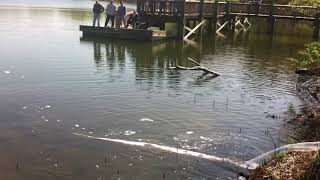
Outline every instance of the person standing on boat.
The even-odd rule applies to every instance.
[[[110,19],[111,19],[111,26],[113,29],[114,25],[114,21],[116,13],[116,7],[113,2],[113,0],[110,0],[110,3],[107,5],[106,10],[107,17],[106,18],[105,26],[106,28],[108,24]]]
[[[98,27],[100,27],[100,14],[104,11],[104,7],[97,1],[99,0],[96,0],[96,1],[93,7],[94,18],[93,19],[93,26],[95,26],[97,20]]]
[[[118,6],[117,14],[116,23],[116,28],[120,28],[123,22],[123,26],[125,26],[125,22],[126,8],[123,4],[123,2],[124,1],[120,0],[120,6]]]

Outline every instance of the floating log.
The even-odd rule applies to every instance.
[[[199,70],[204,71],[204,74],[201,76],[204,76],[208,74],[212,74],[215,78],[216,77],[220,76],[220,74],[207,68],[202,66],[201,64],[194,60],[190,58],[187,58],[189,61],[196,65],[197,66],[191,67],[184,67],[176,64],[176,66],[174,67],[170,67],[170,69],[181,70]]]

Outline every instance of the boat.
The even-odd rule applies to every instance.
[[[83,37],[95,37],[104,38],[123,39],[128,40],[147,41],[151,41],[167,39],[166,31],[145,29],[124,29],[120,28],[120,29],[105,27],[97,27],[80,25],[80,31],[82,31],[83,35]]]

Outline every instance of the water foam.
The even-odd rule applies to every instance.
[[[153,148],[161,150],[168,152],[180,154],[190,156],[202,158],[202,159],[206,159],[212,161],[226,163],[235,167],[243,169],[249,169],[248,164],[245,163],[247,162],[241,161],[235,161],[228,158],[224,158],[197,152],[192,151],[184,149],[162,145],[150,143],[142,142],[129,141],[120,139],[116,139],[99,137],[91,136],[77,133],[73,133],[73,134],[93,139],[114,142],[128,145],[144,147],[149,148]]]
[[[127,141],[127,140],[107,138],[91,136],[77,133],[73,133],[73,134],[93,139],[114,142],[128,145],[159,149],[164,151],[174,153],[190,156],[196,157],[216,162],[226,163],[232,166],[232,167],[236,167],[238,171],[245,171],[255,169],[261,165],[266,162],[276,154],[284,151],[288,152],[297,151],[303,152],[320,151],[320,142],[306,142],[293,144],[289,144],[278,148],[265,153],[248,161],[238,161],[232,160],[228,158],[224,158],[206,154],[179,148],[156,144],[143,142]]]

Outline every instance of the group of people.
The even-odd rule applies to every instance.
[[[105,27],[107,27],[109,23],[110,19],[111,21],[111,28],[115,28],[114,27],[116,21],[116,28],[121,28],[121,26],[127,28],[131,25],[133,29],[137,28],[137,26],[139,22],[139,17],[135,10],[131,13],[127,15],[126,5],[125,7],[122,2],[124,1],[120,0],[120,4],[117,9],[113,1],[114,0],[110,0],[110,1],[106,8],[105,8],[96,0],[96,1],[93,7],[93,15],[94,13],[93,22],[93,27],[94,25],[95,27],[96,21],[99,28],[100,26],[100,16],[105,10],[106,12],[106,16]]]

